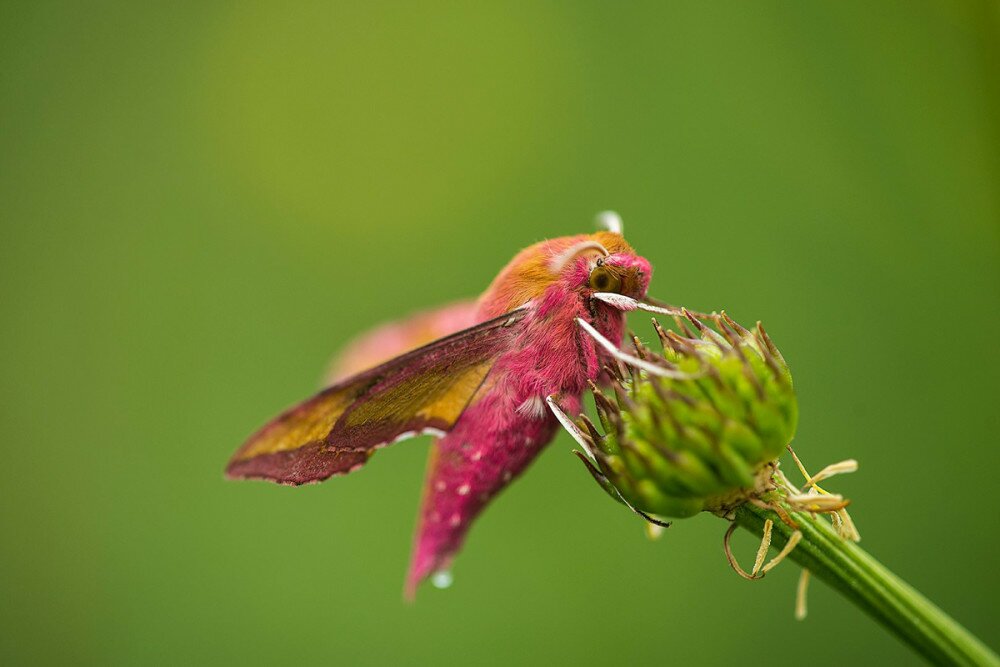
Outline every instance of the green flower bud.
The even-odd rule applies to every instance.
[[[591,387],[603,433],[583,415],[579,425],[591,456],[579,455],[597,481],[614,498],[645,514],[682,518],[707,510],[724,514],[768,488],[777,458],[793,437],[797,421],[797,403],[788,366],[760,324],[749,332],[724,314],[704,317],[715,324],[714,330],[685,309],[685,320],[676,317],[677,331],[663,329],[655,319],[653,323],[663,348],[661,353],[652,352],[633,337],[637,358],[666,371],[661,375],[624,363],[617,368],[609,367],[610,387]]]

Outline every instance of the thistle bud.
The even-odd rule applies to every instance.
[[[603,388],[591,385],[601,430],[583,415],[578,425],[590,457],[581,457],[594,477],[611,496],[646,514],[682,518],[707,510],[726,515],[739,504],[768,490],[779,454],[794,436],[797,419],[797,403],[787,365],[760,323],[750,332],[724,314],[698,317],[683,309],[683,318],[675,316],[676,330],[666,330],[654,319],[653,324],[663,350],[654,352],[632,336],[635,355],[643,364],[620,364],[606,368],[611,382]]]

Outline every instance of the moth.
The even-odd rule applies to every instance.
[[[434,436],[406,587],[410,598],[421,580],[449,568],[472,523],[497,494],[522,473],[552,439],[566,412],[579,412],[582,395],[590,382],[600,382],[605,368],[616,357],[640,368],[651,365],[618,349],[624,336],[625,312],[639,308],[656,312],[675,312],[646,301],[652,266],[624,240],[619,216],[610,212],[599,215],[600,232],[545,240],[520,251],[477,300],[455,304],[371,331],[346,350],[327,388],[266,424],[239,448],[228,463],[227,476],[234,479],[260,479],[288,485],[313,483],[358,470],[381,447],[425,433]]]

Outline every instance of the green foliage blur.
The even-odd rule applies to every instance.
[[[861,470],[830,485],[848,496],[866,548],[997,649],[1000,582],[996,480],[1000,462],[1000,15],[995,2],[842,2],[230,3],[2,2],[0,18],[0,664],[609,665],[916,662],[915,656],[819,582],[812,585],[808,620],[792,620],[796,566],[782,566],[759,583],[732,574],[721,552],[723,523],[710,515],[679,521],[657,543],[645,540],[642,523],[600,492],[560,438],[475,526],[447,592],[425,587],[411,606],[401,595],[428,442],[425,438],[383,451],[358,475],[300,489],[222,480],[228,455],[264,420],[313,391],[331,354],[355,333],[384,320],[479,292],[518,248],[543,238],[587,231],[599,209],[619,209],[630,241],[655,264],[654,296],[700,309],[724,308],[745,325],[761,319],[793,368],[801,410],[796,447],[808,466],[857,457]],[[749,560],[756,545],[744,535],[734,545]]]

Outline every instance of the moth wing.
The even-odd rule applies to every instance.
[[[421,311],[399,320],[386,323],[365,332],[347,344],[332,360],[324,380],[324,386],[331,386],[358,373],[390,360],[399,355],[470,327],[477,323],[478,303],[473,300],[456,302],[430,310]]]
[[[497,358],[512,346],[527,310],[522,308],[437,340],[342,381],[283,413],[252,436],[232,457],[226,471],[229,478],[263,479],[293,485],[321,481],[333,475],[350,472],[364,464],[376,448],[405,436],[427,431],[446,431],[453,426],[485,379]]]

